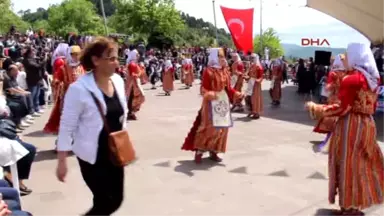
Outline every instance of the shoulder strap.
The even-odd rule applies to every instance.
[[[105,116],[103,113],[101,106],[101,103],[100,102],[92,92],[90,92],[91,95],[96,105],[101,117],[103,121],[105,130],[108,133],[106,134],[110,134],[110,129]]]

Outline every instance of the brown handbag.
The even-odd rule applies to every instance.
[[[99,101],[91,91],[92,98],[95,102],[103,121],[105,130],[109,135],[108,140],[108,144],[110,152],[110,159],[114,165],[122,167],[127,165],[131,163],[136,160],[136,156],[135,151],[129,136],[128,131],[124,129],[116,132],[111,132],[105,116],[102,111],[101,105]]]

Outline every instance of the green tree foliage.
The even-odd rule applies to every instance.
[[[148,39],[147,43],[149,47],[154,47],[162,49],[162,48],[169,49],[170,47],[174,45],[174,40],[161,33],[157,32],[153,32],[148,38]]]
[[[280,39],[277,35],[276,31],[272,28],[268,28],[267,30],[263,32],[261,39],[262,44],[262,48],[261,49],[260,39],[260,35],[257,35],[254,39],[254,52],[257,53],[264,55],[264,49],[265,47],[269,48],[269,54],[270,58],[275,58],[283,55],[284,53],[283,47],[282,47]]]
[[[116,12],[111,18],[109,23],[120,32],[128,34],[144,34],[148,36],[154,33],[161,33],[168,37],[174,37],[177,32],[185,28],[184,24],[177,10],[175,9],[173,0],[115,0],[114,3],[116,7]]]
[[[17,13],[22,17],[22,18],[25,22],[32,23],[42,20],[48,20],[48,12],[46,9],[42,8],[39,8],[35,11],[37,12],[31,12],[31,10],[30,9],[23,11],[22,10]]]
[[[12,25],[13,25],[20,31],[24,31],[28,28],[28,24],[25,22],[11,10],[11,1],[9,0],[0,0],[0,33],[4,34],[8,32],[11,26]]]
[[[114,14],[114,13],[116,9],[114,3],[113,5],[113,0],[103,0],[104,10],[106,16],[108,17]],[[101,16],[103,15],[102,12],[100,0],[88,0],[90,1],[94,4],[97,10],[97,13]]]
[[[134,41],[143,40],[157,46],[160,44],[183,46],[203,46],[205,47],[214,45],[216,37],[216,29],[213,24],[189,15],[179,11],[175,8],[173,0],[103,0],[105,11],[107,17],[109,32],[126,34],[131,36],[130,41]],[[55,33],[60,35],[64,35],[70,32],[95,35],[104,33],[103,23],[101,17],[101,13],[100,0],[66,0],[60,4],[51,6],[46,10],[40,7],[35,13],[29,10],[23,11],[19,11],[18,14],[35,29],[44,29],[49,33]],[[224,45],[228,47],[234,47],[229,33],[222,29],[217,29],[218,35],[219,45]]]
[[[188,46],[205,46],[205,47],[214,45],[214,42],[216,38],[216,27],[212,23],[206,22],[202,19],[198,19],[185,13],[181,12],[181,17],[188,27],[184,30],[179,32],[179,41],[177,41],[177,44],[184,44]],[[228,47],[233,47],[233,44],[229,33],[228,33],[223,29],[217,29],[218,35],[219,45],[224,45]]]
[[[74,32],[79,34],[92,35],[96,35],[104,33],[104,30],[101,17],[97,14],[94,5],[90,1],[86,0],[66,0],[59,5],[51,6],[48,10],[48,18],[49,30],[59,35],[65,35],[69,32]]]
[[[49,28],[49,24],[47,20],[39,20],[35,21],[35,22],[31,24],[31,27],[36,30],[42,29],[46,31],[46,33],[55,33],[51,31],[53,30]]]

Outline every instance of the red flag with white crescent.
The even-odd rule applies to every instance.
[[[246,53],[250,51],[253,52],[253,18],[254,10],[253,8],[247,9],[236,9],[228,8],[221,6],[221,10],[232,37],[232,39],[237,49],[242,51]]]

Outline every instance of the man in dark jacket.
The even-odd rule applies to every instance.
[[[32,102],[35,115],[38,115],[42,113],[40,110],[39,95],[40,97],[41,84],[43,77],[44,72],[44,68],[46,61],[46,57],[45,55],[41,62],[42,63],[38,63],[35,57],[35,51],[32,47],[28,47],[26,50],[22,64],[24,65],[25,71],[27,75],[27,78],[26,78],[29,91],[31,94]]]

